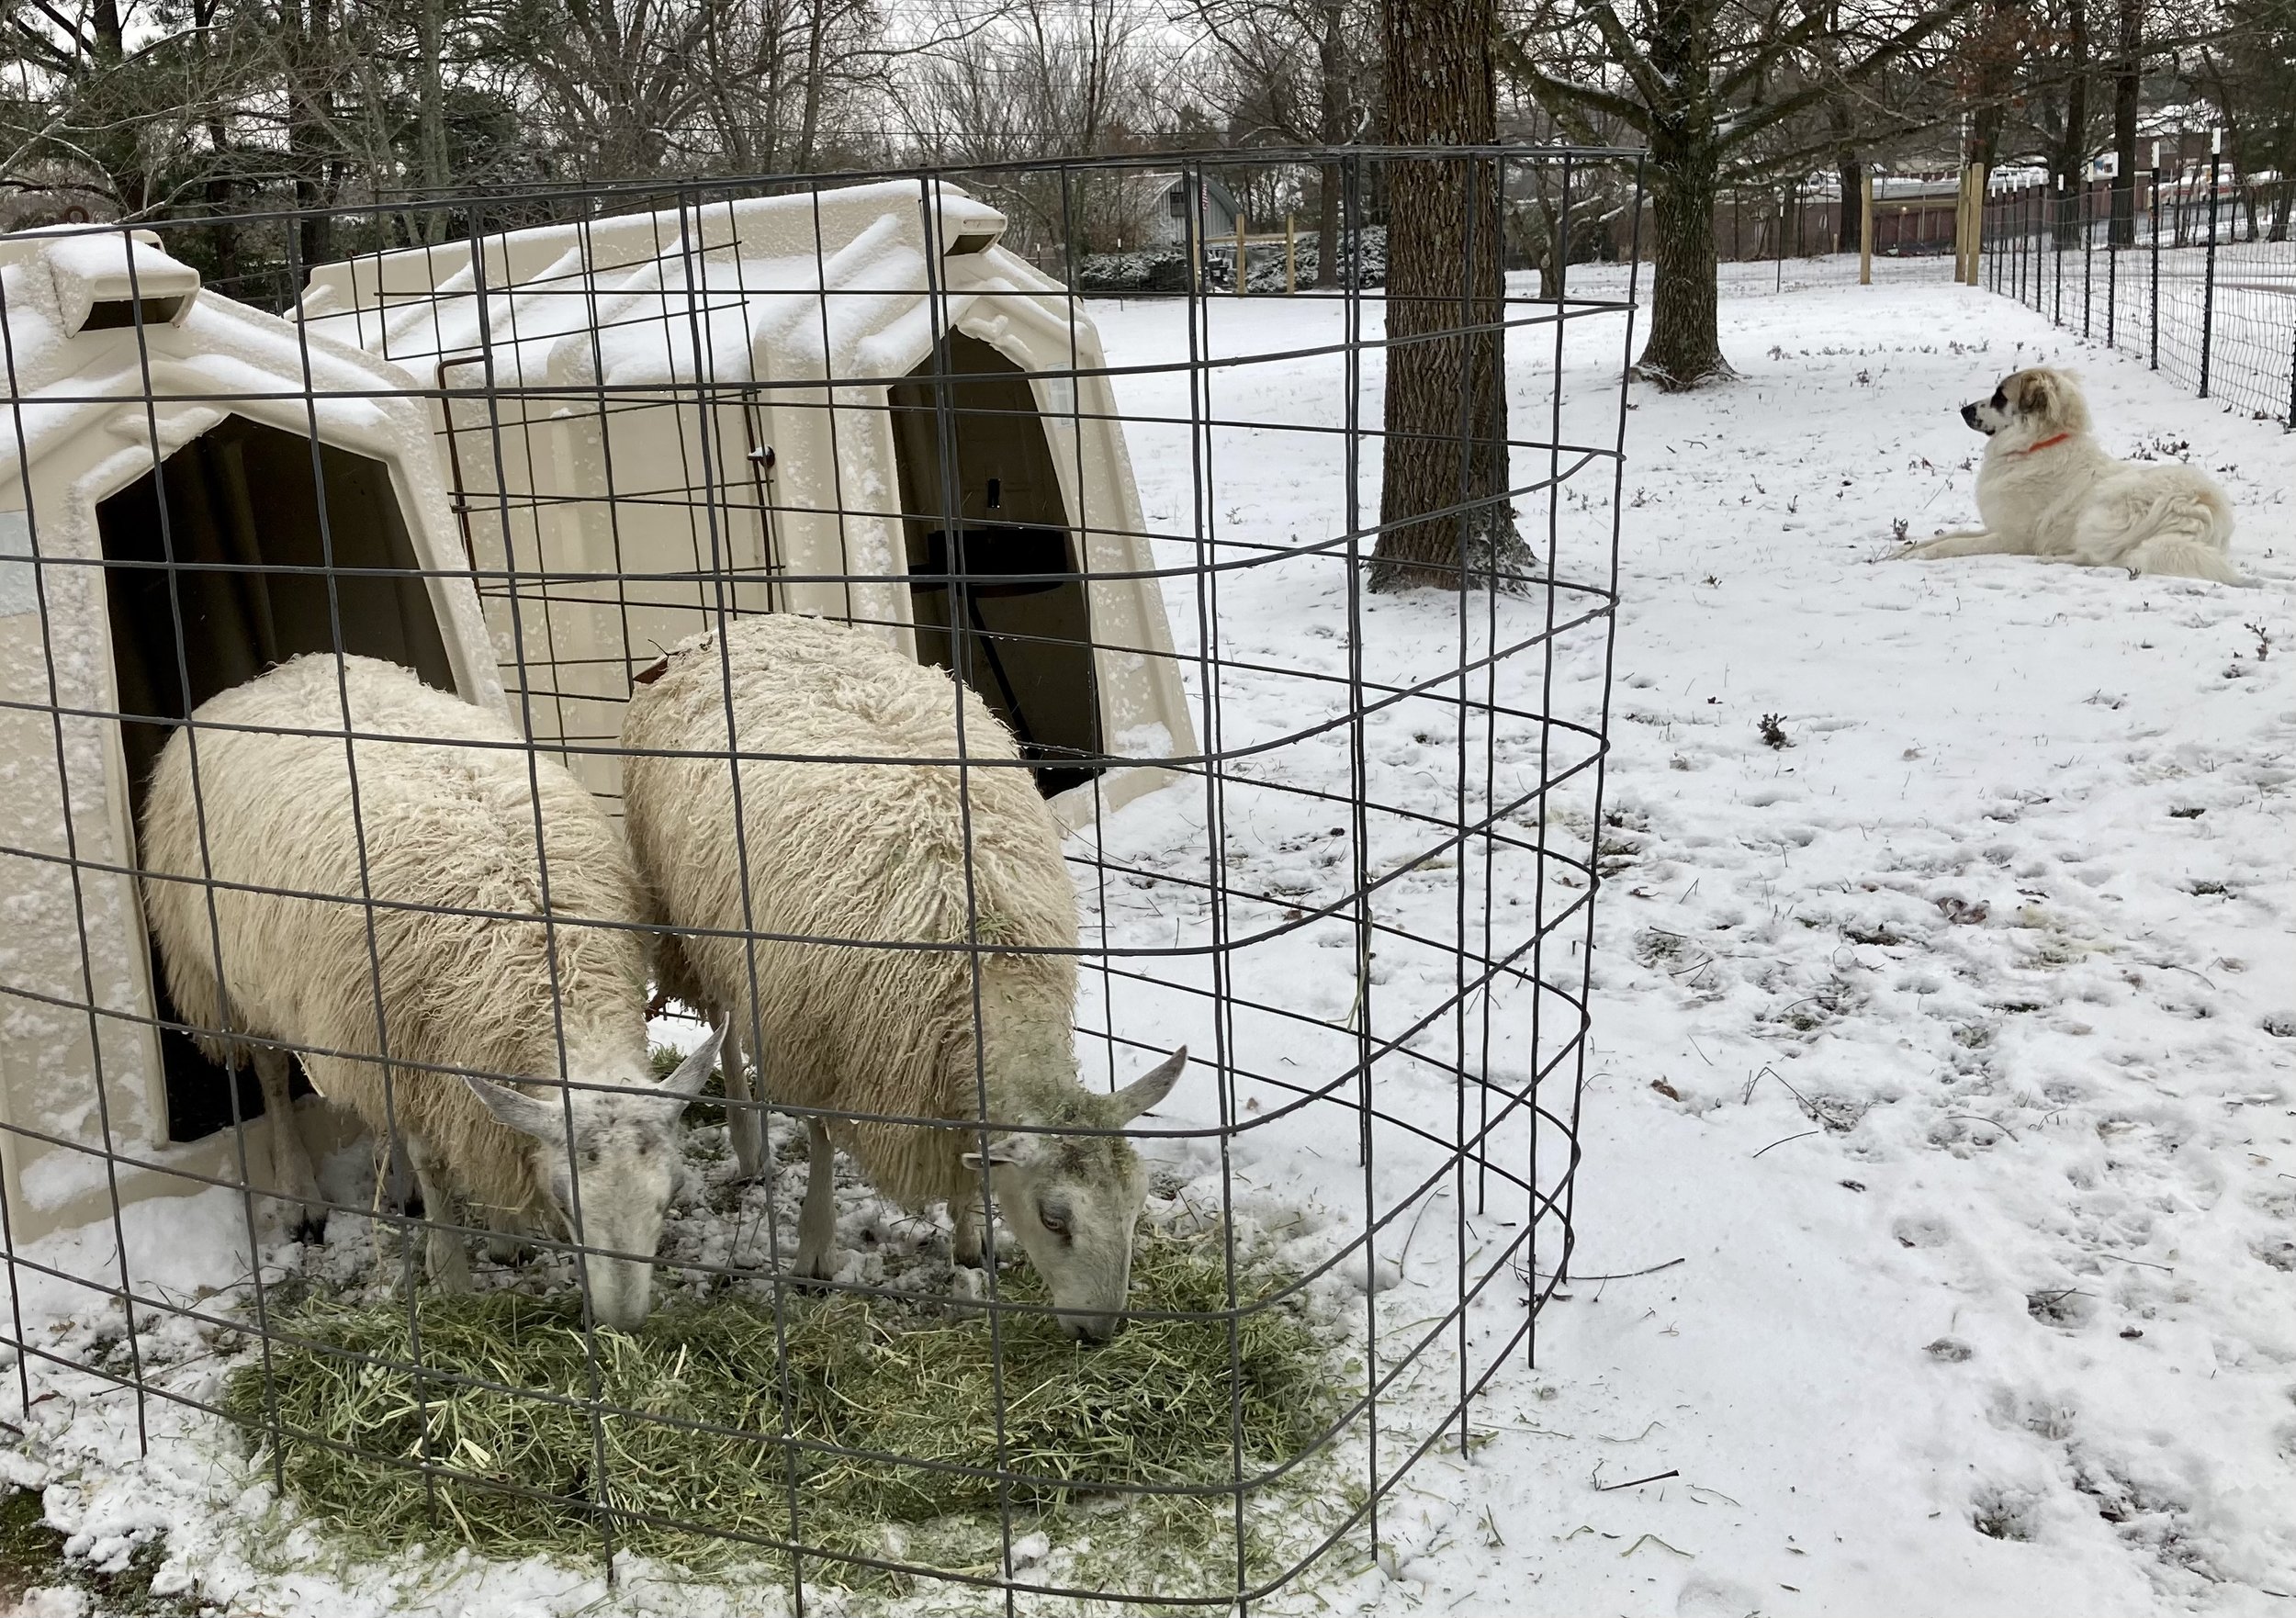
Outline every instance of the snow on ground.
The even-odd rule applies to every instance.
[[[1746,381],[1683,399],[1638,391],[1632,421],[1610,802],[1637,828],[1639,851],[1603,895],[1579,1268],[1595,1274],[1686,1261],[1652,1276],[1579,1286],[1543,1322],[1539,1369],[1493,1397],[1500,1432],[1465,1483],[1496,1506],[1503,1549],[1458,1529],[1439,1605],[1679,1613],[2268,1612],[2296,1587],[2296,921],[2289,797],[2296,714],[2289,676],[2296,440],[2175,393],[2134,363],[2085,350],[2005,299],[1960,288],[1883,285],[1726,304],[1724,341]],[[1916,538],[1970,520],[1975,439],[1952,412],[2000,372],[2040,359],[2082,367],[2107,444],[2126,454],[2185,453],[2224,480],[2240,511],[2239,557],[2265,584],[2244,592],[1998,559],[1876,565],[1900,520]],[[1590,1484],[1672,1470],[1678,1479],[1609,1494]],[[1756,724],[1774,713],[1793,746],[1762,746]]]
[[[1576,1287],[1542,1321],[1537,1371],[1501,1378],[1471,1466],[1432,1457],[1412,1482],[1444,1500],[1394,1531],[1433,1607],[1459,1612],[2060,1612],[2276,1610],[2296,1576],[2296,948],[2292,949],[2290,591],[2296,439],[2176,392],[2136,363],[2081,345],[2004,298],[1884,268],[1880,287],[1823,286],[1726,303],[1723,339],[1746,380],[1680,399],[1637,390],[1631,421],[1609,805],[1638,846],[1598,909],[1593,1067],[1578,1210],[1581,1274],[1675,1268]],[[2109,445],[2127,455],[2189,457],[2231,489],[2254,591],[1998,560],[1886,564],[1896,541],[1969,522],[1977,440],[1953,412],[2009,368],[2043,360],[2081,369]],[[1592,331],[1573,347],[1566,419],[1593,423],[1615,365]],[[1146,456],[1151,512],[1185,519],[1187,463]],[[1120,364],[1170,342],[1146,310],[1103,321]],[[1517,412],[1543,404],[1544,380],[1517,353]],[[1671,1471],[1667,1482],[1609,1493],[1594,1485]],[[1764,746],[1758,722],[1773,713],[1789,746]],[[1254,310],[1263,344],[1283,314]]]
[[[2290,815],[2296,444],[1915,264],[1864,289],[1794,265],[1784,294],[1739,275],[1723,322],[1742,382],[1682,398],[1632,395],[1606,817],[1597,826],[1582,781],[1545,806],[1555,845],[1598,840],[1612,873],[1598,907],[1574,1278],[1479,1403],[1469,1453],[1431,1452],[1386,1508],[1378,1558],[1351,1548],[1267,1611],[1693,1613],[2279,1612],[2296,1574],[2296,979]],[[1390,1038],[1450,990],[1449,958],[1390,932],[1359,986],[1347,926],[1311,912],[1352,882],[1348,811],[1316,798],[1356,769],[1344,734],[1301,735],[1345,697],[1347,571],[1335,561],[1289,556],[1167,593],[1184,647],[1218,634],[1217,741],[1235,758],[1219,826],[1231,989],[1266,1005],[1212,1023],[1205,955],[1124,956],[1125,978],[1089,973],[1086,1028],[1229,1051],[1240,1136],[1162,1143],[1165,1186],[1236,1208],[1314,1264],[1359,1230],[1363,1199],[1406,1208],[1435,1148],[1388,1128],[1372,1175],[1355,1168],[1352,1114],[1284,1087],[1345,1068],[1351,1008]],[[306,1528],[266,1548],[235,1536],[267,1498],[204,1418],[153,1405],[154,1458],[135,1464],[132,1401],[43,1361],[28,1443],[7,1460],[100,1556],[164,1526],[174,1577],[263,1612],[705,1611],[702,1593],[536,1567],[326,1571]],[[1967,522],[1977,441],[1953,412],[2005,370],[2043,358],[2083,366],[2107,443],[2128,453],[2190,455],[2232,490],[2253,591],[1992,559],[1887,564],[1895,542]],[[1287,551],[1326,537],[1344,516],[1340,438],[1278,428],[1345,421],[1340,363],[1315,357],[1206,374],[1218,429],[1135,425],[1132,454],[1151,523]],[[1375,919],[1437,934],[1481,870],[1420,855],[1456,793],[1457,723],[1432,695],[1394,703],[1364,736]],[[1127,950],[1208,941],[1210,803],[1184,787],[1111,815],[1099,845],[1131,873],[1084,883],[1087,912]],[[1598,445],[1615,430],[1623,331],[1608,318],[1566,339],[1561,408],[1548,418],[1552,338],[1514,345],[1514,418]],[[1461,615],[1443,601],[1361,601],[1366,676],[1393,681],[1537,626],[1542,601]],[[1321,1292],[1378,1320],[1386,1354],[1451,1301],[1439,1244],[1401,1220]],[[130,1267],[188,1292],[238,1277],[236,1203],[214,1195],[131,1215]],[[1442,1137],[1459,1123],[1439,1068],[1483,1030],[1444,1023],[1414,1034],[1376,1073],[1380,1109]],[[1306,347],[1337,334],[1335,304],[1215,299],[1200,340],[1214,354]],[[1600,714],[1601,621],[1505,679],[1502,696]],[[32,1340],[61,1358],[120,1357],[117,1328],[46,1287],[22,1298]],[[1115,365],[1169,363],[1189,341],[1170,304],[1096,306]],[[1580,897],[1556,860],[1510,854],[1491,872],[1506,927]],[[1570,487],[1555,525],[1576,567],[1608,531],[1608,473],[1596,461]],[[1395,1433],[1424,1431],[1452,1386],[1446,1335],[1392,1400]],[[163,1325],[141,1351],[189,1390],[218,1369],[197,1332]],[[742,1252],[762,1251],[755,1201],[723,1185],[722,1140],[697,1129],[711,1207],[732,1199]],[[1511,994],[1489,1033],[1494,1077],[1528,1066],[1527,997]],[[1120,384],[1129,412],[1187,416],[1187,378],[1136,374]],[[1475,1307],[1457,1342],[1474,1356],[1521,1320],[1511,1287]],[[1491,741],[1502,798],[1537,778],[1519,725]],[[1216,1092],[1199,1067],[1165,1109],[1174,1128],[1216,1123]],[[42,1252],[73,1273],[107,1274],[107,1229]],[[706,1208],[672,1230],[671,1255],[730,1252]],[[1127,1074],[1139,1053],[1090,1039],[1086,1072]],[[849,1234],[886,1216],[850,1185],[840,1199]],[[1465,1222],[1479,1253],[1511,1236],[1496,1214]],[[1548,976],[1575,975],[1565,930]]]

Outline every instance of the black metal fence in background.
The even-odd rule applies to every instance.
[[[2296,241],[2291,241],[2291,212],[2296,210],[2296,177],[2232,180],[2219,159],[2175,172],[2141,174],[2116,216],[2114,186],[2109,179],[2075,190],[2035,182],[1997,189],[1986,203],[1984,238],[1986,284],[2088,339],[2137,355],[2204,399],[2216,399],[2296,430]]]

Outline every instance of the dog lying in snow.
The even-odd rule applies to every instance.
[[[1964,421],[1989,437],[1975,489],[1984,531],[1946,534],[1906,548],[1897,557],[1932,558],[1992,554],[2025,555],[2083,565],[2125,567],[2131,573],[2180,576],[2235,584],[2246,582],[2226,558],[2233,521],[2228,497],[2205,473],[2179,463],[2150,464],[2115,461],[2094,441],[2087,405],[2068,374],[2037,366],[2005,377],[1988,399],[1962,407]]]

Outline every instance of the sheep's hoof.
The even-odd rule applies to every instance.
[[[954,1317],[968,1317],[981,1312],[979,1306],[986,1292],[986,1276],[983,1269],[960,1263],[953,1269],[948,1313]]]
[[[487,1238],[485,1249],[489,1260],[495,1264],[506,1267],[523,1266],[533,1257],[533,1248],[525,1242],[513,1236],[497,1235]]]
[[[793,1283],[798,1290],[810,1293],[818,1293],[827,1290],[823,1284],[833,1279],[838,1266],[835,1253],[820,1253],[809,1254],[801,1249],[790,1271]]]
[[[329,1210],[323,1202],[305,1200],[298,1197],[275,1195],[268,1200],[276,1211],[279,1225],[289,1241],[309,1245],[319,1245],[323,1243]]]

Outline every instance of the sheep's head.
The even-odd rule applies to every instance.
[[[1027,1133],[1011,1134],[991,1144],[986,1162],[999,1214],[1016,1233],[1045,1283],[1064,1331],[1086,1343],[1103,1343],[1122,1328],[1136,1225],[1146,1198],[1147,1172],[1132,1146],[1117,1133]],[[1046,1121],[1088,1130],[1118,1130],[1165,1098],[1187,1063],[1185,1047],[1143,1076],[1112,1095],[1096,1096],[1073,1087],[1064,1100],[1061,1117]],[[978,1151],[963,1154],[966,1166],[977,1172],[984,1162]]]
[[[577,1078],[613,1088],[575,1087],[542,1097],[472,1077],[467,1081],[497,1119],[528,1139],[535,1183],[547,1187],[559,1225],[582,1249],[588,1295],[598,1323],[625,1331],[636,1330],[650,1309],[653,1262],[681,1168],[680,1117],[715,1064],[722,1031],[715,1031],[658,1085],[643,1071]],[[569,1099],[573,1128],[569,1142],[568,1117]]]

